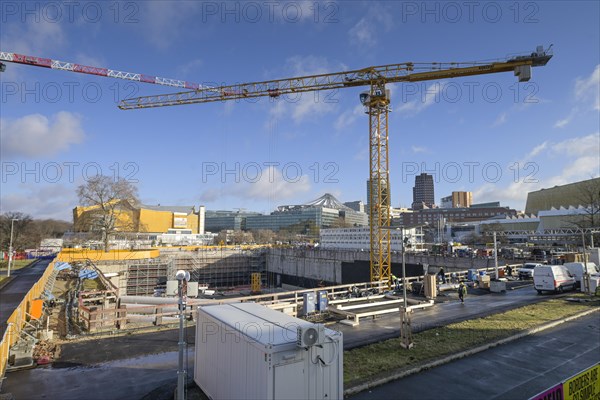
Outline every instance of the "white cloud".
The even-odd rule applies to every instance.
[[[356,161],[360,161],[367,160],[369,155],[369,150],[367,146],[365,145],[364,147],[359,150],[354,154],[353,159]]]
[[[371,48],[377,44],[378,35],[378,31],[389,32],[393,25],[392,13],[379,3],[374,2],[369,4],[369,8],[365,16],[362,17],[348,32],[351,43],[365,49]]]
[[[338,97],[338,93],[333,91],[315,92],[306,92],[287,95],[277,99],[274,105],[270,108],[269,112],[271,119],[282,120],[290,116],[295,123],[301,123],[308,119],[314,119],[315,116],[321,116],[332,112],[337,109]],[[309,56],[304,57],[298,56],[293,56],[286,60],[285,69],[285,74],[289,76],[302,76],[322,74],[327,73],[333,70],[340,70],[344,67],[339,65],[331,66],[327,59],[323,57]]]
[[[578,100],[583,101],[592,101],[592,109],[596,111],[600,111],[600,63],[591,74],[591,75],[586,78],[578,78],[575,83],[575,95]]]
[[[568,118],[564,118],[557,121],[554,126],[556,128],[562,128],[567,125],[570,121],[572,119]]]
[[[350,38],[354,43],[366,46],[372,46],[376,44],[374,27],[373,24],[368,21],[366,17],[363,17],[348,31]]]
[[[50,156],[68,149],[71,145],[81,143],[85,136],[81,123],[81,117],[70,112],[62,111],[49,118],[40,114],[30,114],[15,120],[0,119],[0,131],[1,153],[3,157],[13,157],[17,156],[34,157]]]
[[[167,49],[176,40],[184,37],[188,32],[189,26],[183,23],[187,20],[191,20],[194,16],[201,19],[202,17],[199,12],[202,6],[202,2],[188,1],[148,1],[139,3],[141,8],[140,23],[135,26],[140,26],[143,31],[143,36],[152,44],[161,49]],[[199,29],[203,24],[199,23],[194,26]]]
[[[506,112],[502,112],[504,113],[501,113],[493,124],[492,127],[496,127],[504,124],[505,123],[506,123],[508,115]]]
[[[334,22],[336,18],[337,5],[334,5],[335,1],[328,2],[327,4],[319,4],[314,2],[314,0],[289,0],[284,2],[280,6],[281,10],[275,8],[276,12],[279,11],[282,18],[273,18],[276,20],[280,19],[283,22],[288,23],[297,21],[300,22],[323,21]],[[268,6],[265,6],[265,13],[268,13]]]
[[[200,200],[207,203],[212,203],[217,201],[222,195],[221,191],[217,189],[211,188],[210,189],[204,190],[200,196]]]
[[[32,19],[27,19],[27,23],[10,24],[3,28],[4,34],[3,43],[10,43],[10,51],[21,54],[45,57],[51,57],[53,52],[65,44],[65,34],[60,24],[42,18],[37,22]]]
[[[600,158],[600,133],[596,133],[585,136],[572,138],[552,145],[551,150],[557,155],[563,155],[575,157],[588,156],[595,156],[596,158]]]
[[[364,115],[364,107],[361,105],[357,105],[354,109],[345,111],[339,115],[335,122],[334,126],[337,131],[342,131],[347,128],[353,125],[359,116]]]
[[[559,120],[555,122],[554,127],[559,129],[564,127],[568,125],[578,113],[579,111],[579,107],[575,106],[571,111],[567,117],[560,119]]]
[[[177,76],[181,76],[183,77],[187,76],[187,75],[195,72],[201,67],[205,64],[204,63],[203,59],[199,58],[196,58],[184,64],[177,67]]]
[[[565,184],[581,180],[587,179],[591,176],[598,176],[600,173],[600,133],[598,132],[593,134],[567,139],[561,142],[553,143],[545,142],[537,146],[529,153],[531,157],[541,155],[547,159],[552,160],[563,165],[562,171],[557,175],[544,179],[543,186],[548,187]]]
[[[531,158],[535,157],[548,147],[548,142],[546,141],[534,147],[528,154],[525,158],[526,160],[530,160]]]
[[[280,169],[270,166],[259,171],[254,168],[247,168],[247,176],[243,173],[240,174],[239,181],[227,184],[218,189],[209,189],[204,191],[201,196],[201,201],[210,202],[220,201],[225,197],[232,197],[244,201],[262,201],[267,200],[277,202],[283,200],[296,198],[301,194],[309,192],[311,188],[309,176],[305,175],[298,175],[302,172],[291,164],[287,164]]]
[[[49,21],[42,18],[36,23],[33,18],[28,18],[26,22],[8,23],[4,24],[0,30],[1,36],[2,50],[20,54],[50,58],[55,55],[56,52],[63,47],[66,41],[64,32],[60,24]],[[7,82],[22,79],[21,72],[27,67],[16,64],[8,63],[6,70],[2,75],[2,81]]]
[[[103,58],[99,58],[82,53],[80,53],[75,57],[75,61],[80,64],[95,67],[105,68],[109,68],[111,66],[108,66],[106,62]],[[66,60],[69,61],[71,60]]]
[[[499,201],[504,206],[514,207],[518,209],[524,209],[525,204],[528,192],[537,190],[541,188],[540,184],[535,182],[526,182],[523,180],[518,180],[520,181],[510,183],[508,186],[501,186],[491,183],[487,183],[473,191],[473,197],[477,203],[486,202]]]
[[[562,165],[562,170],[554,176],[542,177],[543,170],[539,168],[539,164],[535,164],[535,169],[527,169],[527,173],[536,172],[532,174],[521,177],[507,186],[503,186],[491,183],[487,183],[475,190],[473,195],[477,202],[496,201],[511,205],[517,204],[524,207],[528,192],[538,190],[544,187],[551,187],[588,179],[592,176],[600,176],[600,132],[588,135],[572,138],[556,143],[545,142],[534,147],[524,159],[531,164],[533,157],[543,158]],[[525,165],[524,161],[518,165]]]
[[[589,76],[584,78],[577,78],[574,85],[574,93],[575,101],[578,105],[572,108],[568,116],[557,121],[554,125],[555,128],[563,128],[569,124],[575,117],[584,112],[591,110],[595,112],[600,111],[600,63]]]
[[[45,185],[35,184],[25,184],[20,187],[20,190],[14,190],[7,194],[3,193],[0,203],[0,213],[12,211],[19,211],[30,215],[35,218],[45,219],[50,218],[68,221],[72,221],[72,210],[77,204],[77,199],[75,193],[75,188],[59,184],[49,184]]]
[[[423,146],[417,146],[413,145],[412,147],[411,145],[411,149],[413,153],[428,153],[429,151],[429,149]]]
[[[410,101],[405,102],[398,108],[398,112],[402,114],[415,115],[423,111],[435,103],[439,103],[439,96],[443,89],[443,84],[436,82],[428,86],[424,94],[421,98]]]

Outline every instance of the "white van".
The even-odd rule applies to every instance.
[[[575,288],[576,280],[566,267],[559,265],[539,265],[535,267],[533,277],[535,290],[536,289],[540,295],[544,291],[562,292],[565,290],[571,290]]]
[[[576,287],[581,287],[582,277],[586,272],[591,275],[596,275],[600,274],[600,270],[596,264],[592,262],[582,263],[584,262],[573,262],[569,263],[565,263],[564,265],[571,273],[575,277],[576,283]]]

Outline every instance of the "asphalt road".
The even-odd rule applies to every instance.
[[[597,312],[588,316],[577,319],[539,333],[433,369],[395,381],[377,388],[351,396],[352,400],[387,399],[419,400],[438,399],[452,400],[479,399],[507,399],[512,400],[527,399],[600,361],[600,319]]]
[[[485,316],[545,300],[556,295],[538,295],[531,285],[515,290],[510,290],[505,293],[490,293],[483,295],[475,295],[471,293],[481,293],[476,290],[469,289],[470,293],[466,296],[464,304],[459,302],[456,292],[444,292],[442,297],[437,298],[448,300],[431,307],[414,311],[412,318],[412,329],[414,333],[437,326]],[[400,314],[388,314],[374,319],[363,318],[358,326],[352,327],[338,323],[331,328],[344,333],[344,349],[349,349],[400,335]]]
[[[31,266],[17,270],[11,271],[11,278],[13,279],[0,290],[0,339],[5,332],[7,325],[7,320],[15,309],[23,299],[29,290],[39,279],[43,274],[47,266],[53,260],[40,260]]]

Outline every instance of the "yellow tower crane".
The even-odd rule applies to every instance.
[[[546,49],[539,45],[533,53],[512,57],[490,62],[412,63],[413,62],[372,67],[356,70],[273,80],[212,87],[198,87],[194,90],[168,94],[139,97],[123,100],[118,107],[124,110],[246,99],[262,97],[278,98],[282,96],[306,92],[365,86],[369,86],[370,90],[361,94],[360,99],[369,117],[369,144],[370,148],[369,175],[371,186],[369,202],[370,230],[370,281],[387,281],[391,286],[390,217],[390,196],[388,134],[388,115],[390,111],[390,97],[385,85],[389,83],[426,81],[513,71],[519,82],[527,82],[531,77],[531,67],[545,66],[551,57],[550,48]]]

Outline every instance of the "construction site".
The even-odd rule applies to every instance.
[[[92,260],[72,251],[64,251],[56,258],[70,261],[55,261],[49,264],[47,278],[35,307],[26,312],[27,319],[33,319],[22,330],[30,352],[23,359],[11,357],[8,369],[34,365],[37,361],[31,354],[32,348],[27,339],[47,335],[70,339],[90,337],[103,333],[132,332],[177,324],[179,316],[177,271],[189,271],[190,278],[186,285],[187,315],[194,320],[196,306],[242,302],[256,302],[294,317],[307,318],[314,321],[335,321],[354,326],[359,325],[361,318],[397,313],[405,308],[409,311],[433,306],[438,295],[444,296],[444,292],[455,292],[460,281],[470,282],[470,286],[488,293],[500,293],[524,283],[513,276],[523,264],[501,261],[497,268],[491,260],[466,260],[438,258],[438,262],[418,255],[419,263],[402,263],[400,254],[391,258],[394,281],[367,282],[363,276],[369,268],[363,252],[316,251],[263,248],[240,249],[214,248],[183,249],[153,250],[154,258],[136,258],[147,256],[148,252],[97,253],[100,257],[109,255],[113,260]],[[581,255],[574,254],[572,260],[582,260]],[[510,266],[511,276],[504,275]],[[597,263],[598,254],[591,257]]]

